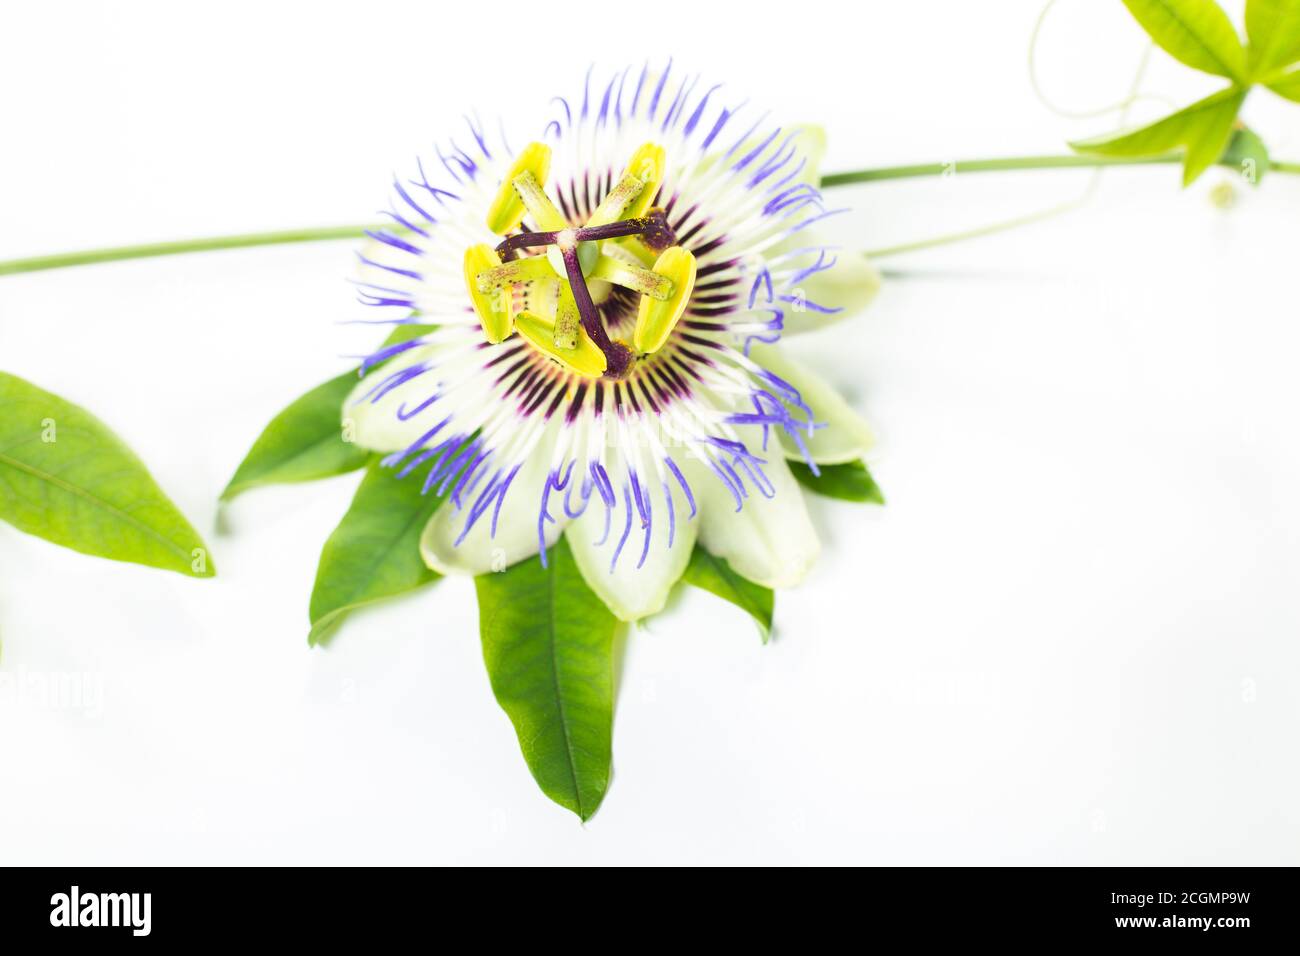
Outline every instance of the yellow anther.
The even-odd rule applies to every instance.
[[[581,330],[581,316],[570,284],[565,282],[560,284],[557,298],[553,341],[557,349],[568,351],[576,349],[578,344],[578,337]]]
[[[545,231],[558,231],[566,228],[570,225],[545,193],[539,180],[530,171],[525,171],[515,178],[513,182],[514,190],[538,229]]]
[[[501,260],[493,249],[484,243],[467,248],[464,259],[464,278],[473,307],[480,321],[486,337],[490,343],[497,344],[509,337],[513,329],[512,307],[513,289],[508,283],[484,290],[480,289],[478,278],[481,274],[502,267]]]
[[[487,226],[494,234],[503,235],[512,231],[518,227],[524,216],[526,208],[515,187],[515,181],[525,173],[530,175],[537,184],[544,184],[548,176],[551,158],[551,149],[544,144],[535,142],[527,146],[506,174],[487,214]]]
[[[635,218],[643,214],[653,200],[663,176],[665,161],[665,152],[662,146],[647,142],[634,153],[622,177],[601,202],[585,224],[591,227],[605,225],[627,218]]]
[[[658,300],[646,295],[642,295],[633,334],[633,348],[640,354],[654,353],[664,345],[685,310],[695,282],[697,269],[694,255],[680,246],[673,246],[663,252],[655,263],[653,272],[672,281],[672,291],[668,299]]]
[[[643,269],[609,255],[602,255],[597,261],[590,274],[592,278],[601,279],[659,300],[666,300],[672,295],[673,283],[671,279],[648,269]]]
[[[625,175],[634,177],[642,183],[642,188],[635,198],[628,202],[620,218],[635,218],[641,216],[651,205],[663,180],[666,166],[666,155],[663,147],[653,143],[644,143],[632,156],[625,171]]]
[[[610,224],[622,218],[625,209],[639,197],[647,186],[641,179],[630,173],[625,173],[621,180],[612,188],[589,218],[586,225],[592,227]]]
[[[643,243],[639,236],[632,236],[604,243],[604,248],[608,251],[618,250],[624,253],[629,260],[637,260],[647,269],[652,268],[657,259],[658,254]]]
[[[510,284],[554,277],[554,272],[545,257],[530,257],[501,264],[478,273],[476,277],[476,284],[479,291],[487,293]]]
[[[581,326],[577,327],[575,347],[571,349],[561,349],[556,346],[556,321],[542,317],[528,311],[522,311],[515,318],[515,329],[536,348],[569,371],[588,378],[599,378],[605,371],[607,364],[605,356]]]

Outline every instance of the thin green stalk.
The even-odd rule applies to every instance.
[[[1053,218],[1081,207],[1086,203],[1086,197],[1064,203],[1025,215],[962,231],[896,245],[867,250],[863,253],[870,261],[897,255],[937,247],[971,239],[980,238],[1016,229]]]
[[[309,228],[211,237],[104,248],[0,261],[0,275],[23,273],[81,265],[197,252],[260,246],[359,238],[367,228],[376,228],[368,225]]]
[[[1177,153],[1151,157],[1109,157],[1085,155],[1063,155],[984,159],[895,166],[824,175],[821,183],[822,188],[911,178],[972,173],[1122,166],[1179,164],[1184,160]],[[1270,164],[1270,171],[1285,173],[1300,173],[1300,163],[1276,162]],[[1238,164],[1234,161],[1221,161],[1219,165],[1236,169]]]
[[[310,228],[221,236],[96,249],[0,261],[0,276],[98,263],[198,252],[259,246],[360,238],[366,229],[379,228],[376,224]],[[1167,164],[1180,163],[1181,157],[1174,155],[1145,158],[1104,157],[1080,155],[1056,155],[1003,158],[905,165],[829,174],[822,178],[821,187],[826,188],[903,179],[970,173]],[[1300,175],[1300,163],[1273,161],[1269,167],[1272,172]],[[967,238],[1019,224],[1018,220],[1008,224],[1000,224],[957,237]],[[1220,162],[1224,166],[1235,168],[1235,162]],[[900,249],[883,250],[897,253]]]

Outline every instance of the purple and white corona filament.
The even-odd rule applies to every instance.
[[[751,580],[772,587],[794,586],[814,561],[819,547],[786,457],[816,466],[859,459],[872,441],[868,428],[836,393],[781,351],[781,338],[838,320],[870,301],[879,279],[864,257],[820,243],[815,227],[832,214],[816,186],[822,138],[816,128],[782,126],[735,103],[723,88],[671,70],[631,67],[553,103],[536,141],[512,141],[475,120],[394,184],[388,226],[374,232],[360,255],[362,300],[393,315],[380,321],[435,326],[433,332],[370,355],[343,412],[359,444],[383,453],[397,477],[449,497],[426,527],[420,548],[427,563],[439,572],[479,574],[546,552],[564,534],[586,581],[621,618],[632,621],[660,610],[697,542]]]

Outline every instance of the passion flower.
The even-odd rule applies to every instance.
[[[385,322],[434,326],[432,332],[371,354],[342,414],[359,446],[382,453],[396,480],[420,480],[424,491],[449,497],[424,528],[420,552],[439,573],[484,574],[548,552],[563,534],[586,583],[621,620],[634,621],[660,610],[698,544],[746,578],[771,589],[796,586],[817,557],[819,545],[787,457],[810,468],[859,460],[872,441],[869,428],[826,384],[781,351],[781,338],[845,317],[871,300],[879,278],[861,254],[843,253],[816,237],[815,226],[845,209],[828,207],[815,183],[823,139],[817,128],[779,125],[730,102],[721,89],[670,69],[625,70],[574,99],[558,98],[537,139],[516,145],[471,119],[461,142],[450,141],[394,186],[388,227],[372,230],[360,257],[362,301],[396,314]]]

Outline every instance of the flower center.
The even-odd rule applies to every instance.
[[[547,259],[557,276],[567,279],[567,273],[562,250],[569,248],[576,248],[581,272],[584,278],[589,277],[601,254],[598,242],[588,241],[579,241],[576,237],[577,230],[569,229],[558,233],[554,244],[545,248]]]
[[[587,378],[625,378],[639,358],[664,347],[684,311],[695,283],[695,256],[680,246],[663,210],[650,206],[662,182],[666,162],[663,147],[648,142],[634,153],[623,174],[583,225],[571,226],[542,188],[550,167],[550,148],[533,142],[518,157],[504,179],[487,215],[487,227],[505,238],[494,248],[483,244],[470,247],[465,253],[464,274],[469,295],[489,343],[499,344],[516,332],[566,369]],[[588,280],[599,290],[614,284],[641,295],[631,343],[610,338]],[[527,215],[535,230],[519,230]]]

